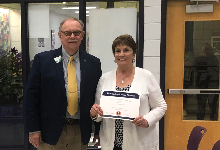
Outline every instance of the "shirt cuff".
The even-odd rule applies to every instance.
[[[37,131],[33,132],[29,132],[29,135],[37,132],[42,132],[40,131]]]

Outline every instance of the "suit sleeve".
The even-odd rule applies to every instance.
[[[25,117],[27,126],[27,130],[28,134],[30,132],[41,131],[40,126],[39,104],[40,104],[40,87],[41,79],[40,66],[40,62],[37,54],[34,58],[34,60],[29,77],[27,85],[25,91],[24,99],[25,101]]]
[[[95,122],[94,120],[95,130],[95,135],[99,135],[99,133],[101,122]],[[101,78],[102,72],[101,68],[101,64],[99,61],[99,71],[98,75],[99,73],[99,78]],[[98,85],[99,85],[98,83],[97,87],[98,89]]]

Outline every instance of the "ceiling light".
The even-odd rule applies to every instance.
[[[79,9],[79,7],[64,7],[61,9]],[[96,7],[86,7],[86,9],[96,9]]]
[[[66,4],[66,2],[63,2],[63,4]]]
[[[86,9],[96,9],[96,7],[86,7]]]
[[[90,15],[85,15],[88,16]]]
[[[79,13],[79,11],[75,11],[75,13]],[[89,11],[86,11],[86,13],[89,13]]]

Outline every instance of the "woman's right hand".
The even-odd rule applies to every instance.
[[[100,117],[101,116],[103,115],[103,111],[99,105],[98,104],[94,104],[91,109],[90,111],[90,115],[93,117],[97,117],[99,113]]]

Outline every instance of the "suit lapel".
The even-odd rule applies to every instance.
[[[57,72],[58,77],[62,88],[62,90],[65,94],[66,95],[65,85],[64,76],[63,67],[63,63],[62,59],[61,62],[57,63],[56,64],[55,60],[53,60],[55,68]],[[62,56],[62,47],[60,47],[60,48],[55,50],[54,58],[61,56]]]
[[[81,96],[83,92],[84,82],[85,84],[86,72],[87,61],[86,58],[86,52],[82,51],[78,51],[81,53],[79,55],[80,59],[80,63],[81,77],[80,90],[80,94]]]

